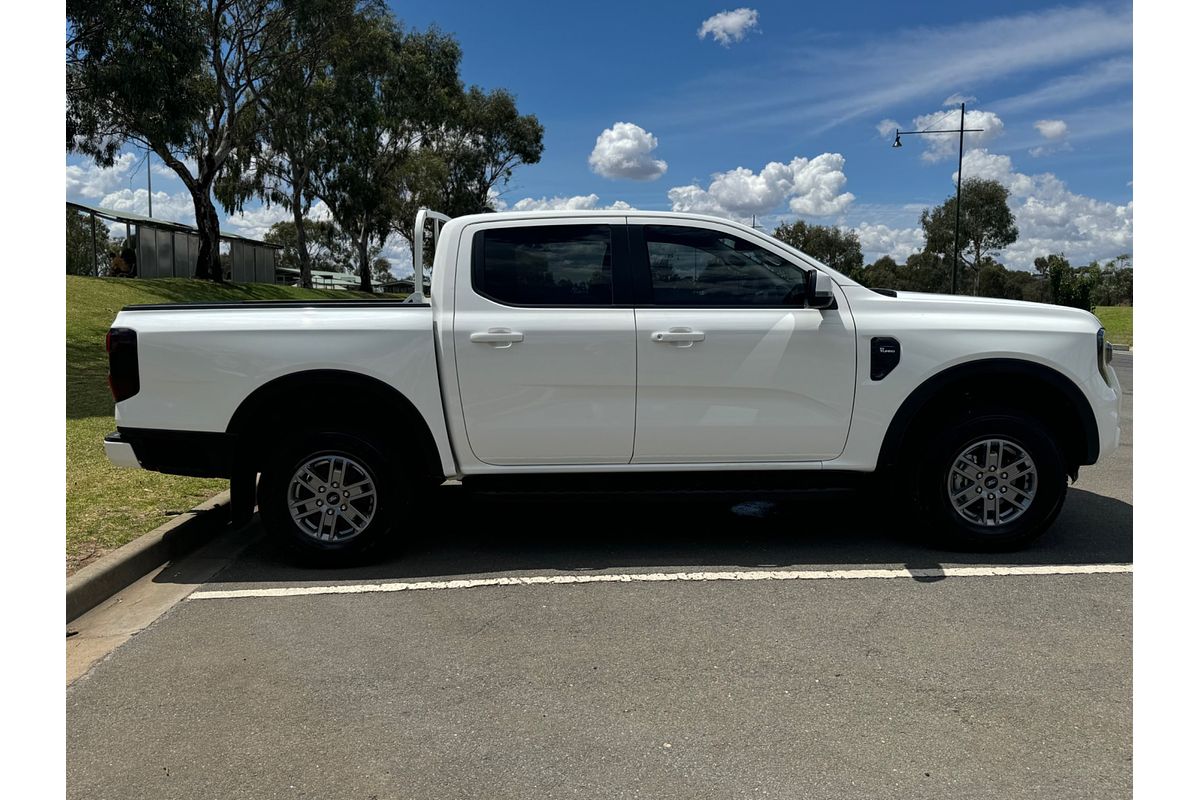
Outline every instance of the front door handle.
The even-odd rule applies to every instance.
[[[474,332],[470,334],[469,338],[472,343],[487,343],[499,347],[511,347],[512,343],[522,342],[524,338],[523,333],[506,328],[491,328],[484,332]]]
[[[656,331],[651,334],[652,341],[675,344],[680,347],[690,347],[693,343],[705,340],[705,332],[697,331],[690,328],[679,327],[663,331]]]

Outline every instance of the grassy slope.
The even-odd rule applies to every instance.
[[[120,308],[128,304],[220,300],[341,299],[370,296],[331,290],[307,290],[271,285],[215,285],[208,282],[183,279],[128,280],[67,276],[66,299],[67,396],[66,417],[66,531],[67,565],[69,573],[98,556],[150,530],[225,488],[225,481],[187,478],[112,467],[103,454],[103,436],[114,430],[113,403],[106,383],[107,359],[104,349],[104,336]]]
[[[1094,308],[1094,312],[1106,329],[1108,340],[1116,344],[1133,345],[1133,306],[1103,306]]]

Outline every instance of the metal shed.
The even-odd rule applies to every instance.
[[[126,238],[132,242],[137,260],[136,278],[194,277],[199,241],[196,227],[128,212],[120,212],[68,201],[67,208],[92,216],[92,220],[101,219],[126,224]],[[220,233],[221,243],[229,243],[231,268],[227,278],[235,283],[276,283],[276,267],[281,259],[282,246],[227,233]],[[98,253],[94,265],[96,275],[102,274]]]

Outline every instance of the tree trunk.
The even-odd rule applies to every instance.
[[[211,197],[211,180],[198,186],[192,193],[197,223],[199,243],[195,277],[199,279],[209,279],[219,283],[224,279],[223,271],[220,261],[220,240],[219,221],[216,209]]]
[[[360,270],[360,291],[368,293],[372,293],[371,273],[369,259],[369,234],[364,230],[359,236],[358,243]]]
[[[294,193],[292,204],[296,234],[297,252],[300,264],[301,286],[306,289],[312,289],[311,262],[307,248],[306,231],[304,225],[304,216],[298,193]]]

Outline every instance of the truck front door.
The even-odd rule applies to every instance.
[[[637,297],[638,390],[634,463],[769,462],[829,460],[841,454],[848,434],[855,389],[856,359],[854,323],[846,307],[821,310],[803,307],[797,298],[810,266],[798,264],[783,249],[749,239],[730,226],[665,218],[630,227],[630,246]]]

